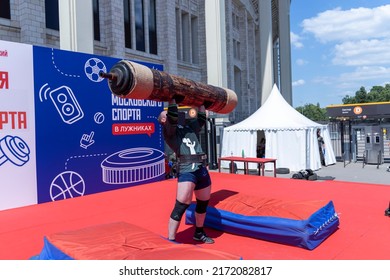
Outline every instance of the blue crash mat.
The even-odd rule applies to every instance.
[[[339,218],[336,212],[332,201],[285,201],[267,198],[260,198],[239,193],[231,193],[226,196],[227,191],[220,191],[219,195],[214,193],[208,207],[204,226],[226,232],[260,239],[299,247],[311,250],[317,247],[328,237],[338,229],[339,223]],[[195,224],[195,203],[192,203],[186,212],[186,224]]]

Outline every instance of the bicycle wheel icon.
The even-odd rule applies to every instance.
[[[74,197],[83,196],[85,192],[85,183],[82,177],[78,173],[71,171],[68,171],[61,173],[54,178],[50,186],[50,196],[52,201],[61,200]]]

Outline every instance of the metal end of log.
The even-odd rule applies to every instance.
[[[115,81],[117,79],[116,75],[115,75],[112,73],[106,73],[102,71],[100,73],[99,71],[99,76],[106,79],[113,81]]]

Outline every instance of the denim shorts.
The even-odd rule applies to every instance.
[[[211,185],[211,181],[207,167],[201,166],[199,169],[193,172],[189,172],[181,173],[178,174],[178,182],[191,182],[195,184],[195,190],[199,190],[207,187]]]

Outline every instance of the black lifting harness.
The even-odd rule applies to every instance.
[[[196,163],[200,163],[205,166],[207,165],[207,155],[203,153],[204,154],[186,155],[182,155],[178,157],[178,163],[185,164]]]
[[[204,167],[208,166],[207,165],[207,155],[203,153],[202,154],[188,155],[182,155],[177,157],[177,161],[178,165],[177,164],[178,174],[180,171],[180,164],[185,164],[198,163]]]

